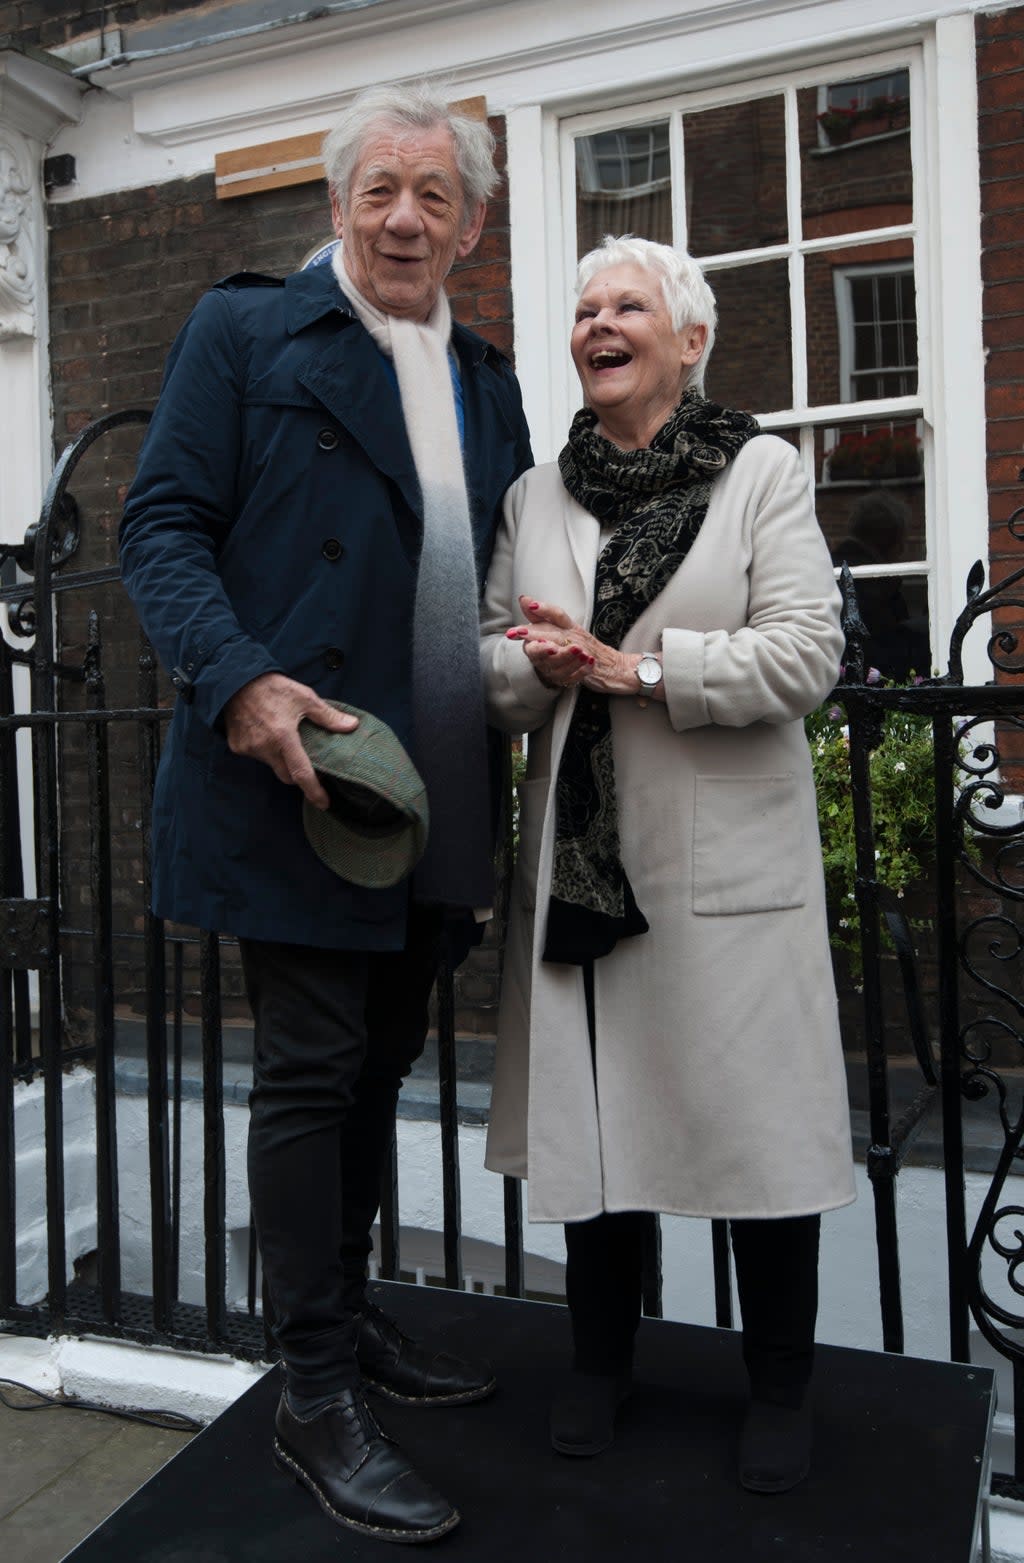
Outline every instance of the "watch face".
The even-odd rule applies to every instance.
[[[652,655],[645,655],[637,665],[636,672],[641,685],[646,689],[654,689],[661,682],[663,674],[662,666],[658,659]]]

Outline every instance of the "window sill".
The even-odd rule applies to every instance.
[[[883,487],[904,487],[910,485],[922,485],[924,481],[923,474],[918,473],[899,477],[877,478],[832,479],[824,475],[815,486],[839,489],[859,489]]]
[[[858,138],[852,137],[847,141],[809,148],[807,154],[813,157],[827,156],[848,151],[854,148],[868,146],[909,135],[909,125],[873,135]]]

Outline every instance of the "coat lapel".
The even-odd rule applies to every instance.
[[[566,493],[565,500],[566,529],[574,562],[579,575],[584,610],[580,621],[588,625],[592,616],[597,561],[600,550],[600,524],[595,518]]]
[[[297,369],[296,378],[352,436],[376,468],[396,483],[409,507],[422,519],[421,494],[396,391],[368,334],[355,322],[339,332]]]
[[[289,333],[294,336],[331,316],[334,329],[325,343],[322,325],[308,358],[296,368],[296,379],[355,440],[381,474],[395,482],[411,510],[422,520],[422,500],[397,391],[371,338],[351,312],[328,265],[295,274],[286,279],[286,316]]]

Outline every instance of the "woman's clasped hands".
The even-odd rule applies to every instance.
[[[605,644],[576,622],[560,607],[520,595],[519,600],[526,621],[507,630],[505,638],[522,642],[524,651],[540,680],[550,688],[568,688],[581,684],[596,692],[609,694],[632,692],[636,690],[635,664],[640,659],[635,655],[625,654]]]

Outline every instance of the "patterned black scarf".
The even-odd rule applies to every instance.
[[[706,515],[713,482],[750,438],[761,432],[753,417],[712,404],[695,390],[688,390],[648,448],[624,452],[594,432],[597,418],[588,408],[577,413],[558,463],[567,492],[601,522],[616,525],[598,558],[591,632],[616,649],[641,614],[667,585],[694,543]],[[620,938],[647,932],[649,925],[638,907],[621,861],[609,697],[580,688],[561,760],[556,785],[557,824],[544,960],[580,964],[607,954]]]

